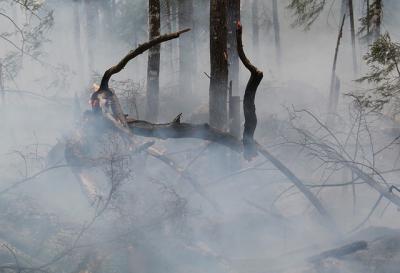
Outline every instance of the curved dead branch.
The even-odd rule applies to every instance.
[[[245,67],[250,71],[251,75],[247,84],[245,91],[243,103],[243,108],[245,119],[244,129],[243,134],[244,156],[247,160],[257,156],[257,148],[255,147],[254,134],[257,124],[257,118],[255,104],[255,98],[258,86],[263,78],[263,72],[253,65],[247,58],[243,49],[242,36],[242,26],[240,22],[238,22],[237,25],[236,35],[237,39],[237,49],[239,57]]]
[[[163,35],[157,37],[143,44],[138,46],[135,50],[130,51],[118,64],[110,68],[105,72],[101,81],[100,90],[109,90],[108,83],[112,75],[119,73],[123,69],[124,69],[128,62],[139,55],[143,53],[152,47],[166,41],[174,39],[179,37],[183,33],[190,31],[190,27],[177,32]]]
[[[97,117],[102,117],[105,124],[117,130],[126,136],[130,137],[134,135],[164,139],[173,138],[193,138],[205,140],[217,143],[225,146],[239,153],[244,152],[245,159],[250,159],[257,156],[257,150],[288,178],[304,195],[313,205],[322,216],[326,225],[331,229],[335,229],[334,222],[320,201],[290,169],[285,166],[280,160],[276,158],[254,140],[254,134],[257,124],[257,119],[254,102],[257,88],[263,77],[263,73],[250,63],[244,54],[242,40],[242,29],[240,24],[238,24],[238,53],[243,63],[251,73],[249,81],[246,88],[243,106],[245,114],[245,126],[242,142],[233,136],[217,129],[211,127],[207,124],[193,124],[181,122],[181,113],[173,121],[163,124],[154,124],[146,121],[127,118],[123,112],[116,95],[108,86],[108,82],[111,76],[121,71],[130,60],[156,44],[178,37],[182,33],[190,29],[183,30],[179,32],[162,36],[140,46],[136,50],[132,51],[115,66],[106,71],[103,77],[101,85],[99,90],[92,95],[92,109]],[[111,112],[106,108],[98,107],[101,97],[107,100],[111,107]]]
[[[176,32],[163,35],[157,37],[143,44],[138,46],[136,49],[131,51],[117,64],[108,69],[104,74],[102,78],[100,86],[98,90],[92,94],[91,99],[92,108],[94,112],[99,112],[109,107],[114,116],[117,121],[126,126],[126,118],[118,99],[113,90],[109,88],[108,83],[112,76],[113,75],[118,73],[125,68],[128,62],[149,49],[154,46],[162,43],[179,37],[183,33],[190,31],[190,27]]]

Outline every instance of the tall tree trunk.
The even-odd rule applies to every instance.
[[[222,130],[226,130],[227,116],[228,67],[227,44],[227,0],[211,0],[210,5],[210,52],[211,74],[209,93],[209,117],[211,126]]]
[[[239,57],[237,51],[237,46],[236,29],[237,25],[240,21],[240,0],[229,0],[228,3],[228,42],[227,49],[228,47],[229,69],[229,79],[231,86],[230,90],[229,103],[229,130],[231,134],[240,139],[240,96],[239,99],[239,106],[237,106],[237,99],[239,92]]]
[[[73,8],[73,20],[74,28],[73,26],[74,36],[74,41],[76,57],[77,58],[78,74],[79,84],[83,86],[84,85],[83,66],[83,59],[81,43],[81,24],[79,7],[81,2],[79,0],[75,0],[72,2]]]
[[[147,101],[146,116],[148,120],[153,121],[157,121],[158,117],[159,109],[159,84],[160,62],[160,45],[157,45],[149,49],[148,56],[147,79]],[[160,35],[160,0],[149,0],[149,41]]]
[[[272,0],[273,8],[273,22],[275,39],[276,57],[276,61],[279,68],[281,64],[281,49],[280,32],[280,28],[279,17],[277,0]]]
[[[179,60],[179,39],[175,39],[170,42],[171,46],[171,54],[172,52],[171,59],[173,72],[173,82],[177,84],[176,88],[179,92]],[[170,16],[171,24],[171,31],[173,32],[177,31],[179,27],[178,22],[178,5],[177,0],[169,0],[170,8],[171,12]]]
[[[165,24],[166,32],[168,33],[172,33],[173,31],[172,20],[173,22],[173,15],[172,13],[174,12],[171,5],[171,0],[166,0],[165,3],[161,9],[163,13],[163,17],[165,18]],[[174,74],[175,69],[174,71],[173,47],[173,43],[171,42],[165,45],[166,49],[166,53],[168,60],[168,65],[171,69],[172,74]]]
[[[252,40],[253,46],[253,55],[255,56],[259,56],[259,13],[258,0],[253,0],[252,7],[252,30],[253,42]]]
[[[179,93],[181,96],[190,95],[192,92],[192,76],[194,63],[193,54],[193,33],[191,32],[186,35],[182,36],[179,40]],[[178,17],[179,29],[193,28],[193,0],[178,0]]]
[[[350,25],[351,36],[352,48],[353,67],[353,71],[356,76],[357,74],[357,68],[356,43],[355,30],[354,15],[353,0],[348,0],[349,13]]]

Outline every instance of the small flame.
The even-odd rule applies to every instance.
[[[93,84],[91,90],[93,92],[95,92],[99,90],[100,88],[100,86],[98,84],[94,83]]]

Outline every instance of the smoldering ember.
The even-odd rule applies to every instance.
[[[0,0],[0,273],[345,273],[400,273],[400,33],[400,0],[66,0]]]

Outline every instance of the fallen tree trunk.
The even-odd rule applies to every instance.
[[[245,159],[250,159],[256,156],[258,151],[267,159],[291,181],[304,195],[313,205],[322,216],[325,225],[331,230],[336,228],[333,220],[320,201],[293,172],[278,159],[271,154],[253,139],[254,134],[257,124],[257,118],[255,110],[255,97],[257,88],[263,77],[263,73],[253,66],[246,57],[243,51],[242,37],[241,33],[242,29],[239,22],[237,29],[237,49],[242,62],[251,73],[249,81],[246,88],[243,106],[245,113],[245,129],[243,133],[243,142],[231,135],[215,128],[211,127],[207,124],[199,124],[181,123],[181,113],[171,122],[163,124],[156,124],[146,121],[127,118],[123,112],[118,99],[114,91],[109,88],[108,83],[112,75],[121,71],[129,61],[153,46],[177,37],[188,30],[184,30],[171,34],[167,34],[156,38],[140,46],[135,50],[132,51],[117,64],[106,71],[102,79],[100,88],[92,96],[92,109],[95,116],[103,118],[104,123],[113,128],[128,136],[135,135],[164,139],[173,138],[195,138],[214,142],[225,146],[239,153],[244,152]],[[105,100],[102,105],[101,100]]]

